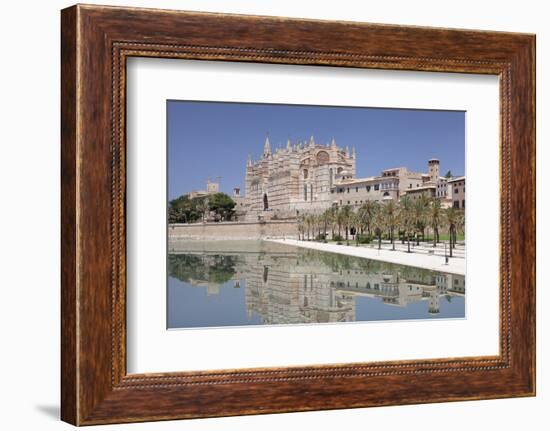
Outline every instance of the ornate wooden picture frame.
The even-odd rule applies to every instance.
[[[78,5],[62,11],[61,43],[62,199],[62,237],[61,414],[63,421],[80,425],[376,406],[526,396],[535,395],[535,35],[340,22]],[[500,223],[500,355],[494,356],[274,368],[146,374],[126,374],[126,235],[125,231],[126,155],[126,60],[131,56],[305,65],[323,65],[357,68],[490,74],[500,77],[501,218]]]

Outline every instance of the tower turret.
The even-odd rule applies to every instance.
[[[428,162],[428,172],[430,176],[430,181],[433,183],[437,183],[439,179],[440,173],[440,164],[439,160],[434,158],[435,159],[430,159]]]

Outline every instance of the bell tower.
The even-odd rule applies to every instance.
[[[428,171],[430,178],[430,182],[437,184],[438,181],[440,176],[440,163],[438,159],[430,159],[428,162]]]

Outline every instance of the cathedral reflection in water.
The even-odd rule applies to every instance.
[[[459,318],[465,316],[465,280],[463,276],[442,273],[416,268],[353,257],[261,242],[218,242],[177,245],[169,251],[168,328],[245,325],[258,324],[296,324],[432,318]]]

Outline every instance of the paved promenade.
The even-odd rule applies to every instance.
[[[449,258],[449,263],[445,265],[445,260],[443,256],[417,252],[407,253],[406,251],[381,249],[360,246],[356,247],[351,241],[349,246],[309,241],[302,241],[290,239],[265,239],[268,241],[328,252],[336,253],[382,261],[427,269],[461,275],[465,275],[465,258],[461,257],[457,257]]]

